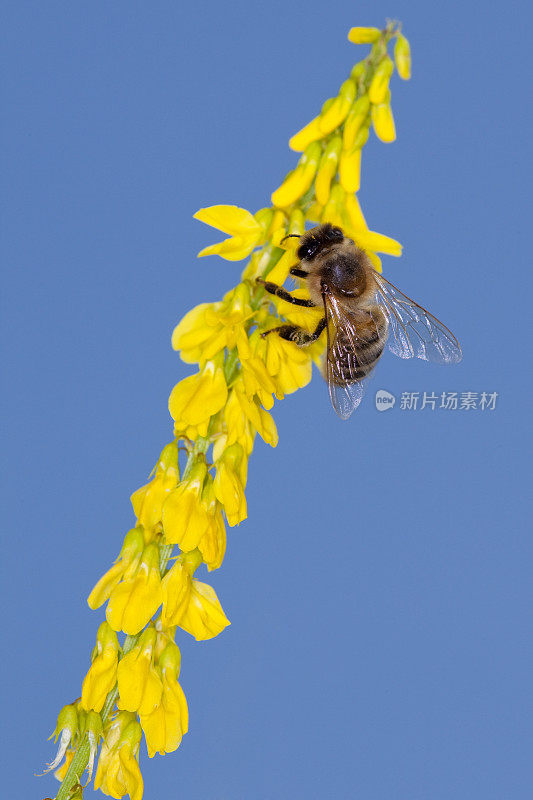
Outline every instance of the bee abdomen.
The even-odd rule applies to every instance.
[[[366,325],[358,325],[358,335],[355,341],[346,335],[340,334],[337,341],[337,365],[338,377],[342,382],[349,383],[361,380],[367,377],[375,367],[383,352],[386,340],[387,330],[387,320],[379,311],[379,315],[373,314]]]

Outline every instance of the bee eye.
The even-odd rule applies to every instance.
[[[305,258],[310,258],[317,252],[318,246],[316,242],[310,242],[304,245],[303,245],[298,249],[297,254],[299,259],[301,260]]]

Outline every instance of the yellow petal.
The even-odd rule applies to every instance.
[[[273,205],[281,207],[287,207],[293,203],[307,191],[311,185],[316,172],[321,154],[321,147],[316,141],[307,147],[296,169],[287,176],[281,185],[273,194],[271,198]]]
[[[355,83],[352,79],[348,79],[341,86],[338,97],[335,98],[333,102],[326,111],[323,111],[320,117],[320,128],[325,136],[337,128],[345,119],[354,101],[356,93],[356,87]]]
[[[169,400],[169,411],[175,421],[187,425],[197,425],[208,419],[223,407],[227,398],[227,387],[222,368],[217,366],[212,362],[208,362],[199,374],[186,378],[176,385],[172,391]]]
[[[380,30],[374,27],[352,27],[348,34],[349,41],[355,44],[361,44],[372,43],[378,40],[382,32]]]
[[[188,349],[195,344],[201,342],[211,334],[211,332],[205,323],[204,319],[206,310],[210,307],[210,303],[203,303],[190,310],[181,320],[175,328],[172,334],[172,346],[174,350]],[[192,340],[189,338],[192,333]]]
[[[375,251],[398,257],[402,255],[402,245],[397,241],[385,235],[372,231],[359,231],[356,238],[357,244],[364,249]]]
[[[394,141],[396,137],[394,121],[390,104],[386,103],[382,103],[377,105],[373,105],[371,111],[372,121],[376,135],[382,141],[388,143]]]
[[[121,630],[130,635],[134,635],[141,631],[157,610],[162,601],[162,594],[159,570],[141,565],[137,574],[129,580],[121,582],[112,592],[106,611],[106,617],[109,624],[116,632]]]
[[[402,34],[398,34],[394,50],[395,61],[399,76],[404,80],[408,80],[411,76],[411,59],[410,46],[408,40]]]
[[[87,601],[90,608],[94,610],[100,607],[109,597],[114,588],[118,585],[125,570],[126,566],[122,560],[119,560],[101,577],[91,592]]]
[[[360,187],[361,153],[361,149],[356,149],[350,152],[343,151],[341,155],[339,167],[339,180],[342,187],[348,194],[352,194],[358,191]]]
[[[183,615],[178,624],[181,628],[195,637],[199,641],[215,637],[230,623],[225,615],[215,592],[211,586],[194,580],[190,601]]]
[[[345,122],[343,130],[343,149],[350,150],[355,146],[355,138],[368,116],[370,108],[370,100],[366,93],[356,100]]]
[[[247,257],[258,243],[259,236],[234,236],[216,244],[207,247],[203,249],[198,253],[198,257],[202,257],[210,255],[219,255],[227,260],[234,261],[238,261]]]
[[[162,582],[163,594],[163,607],[161,617],[162,624],[166,628],[177,624],[187,606],[192,589],[192,580],[190,572],[179,559],[164,577]]]
[[[117,679],[119,694],[119,708],[125,710],[142,714],[149,714],[160,704],[162,693],[162,681],[152,664],[152,653],[151,648],[144,649],[136,647],[124,656],[119,663],[117,673]]]
[[[309,144],[322,138],[323,134],[320,127],[320,118],[317,117],[312,120],[292,137],[289,142],[289,147],[294,151],[303,152]]]
[[[192,216],[195,218],[232,236],[258,236],[261,232],[261,226],[250,212],[243,208],[233,205],[217,205],[200,209]]]
[[[116,681],[118,658],[117,652],[111,647],[107,647],[103,651],[93,662],[83,682],[81,701],[81,707],[86,710],[92,710],[100,712],[103,706],[108,693],[113,689]]]
[[[377,104],[384,102],[388,91],[389,83],[394,67],[393,63],[388,54],[378,65],[372,78],[368,92],[370,103]]]

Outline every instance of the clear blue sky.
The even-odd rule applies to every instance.
[[[250,464],[248,521],[229,532],[226,562],[211,580],[233,625],[214,641],[198,644],[185,634],[177,636],[183,655],[182,683],[190,704],[191,728],[179,751],[164,758],[141,755],[146,796],[210,800],[355,797],[367,800],[520,800],[531,797],[532,696],[531,585],[532,538],[526,477],[530,468],[531,370],[529,316],[531,303],[531,8],[526,2],[487,5],[473,2],[250,2],[46,3],[17,1],[4,4],[3,257],[3,358],[6,380],[2,400],[5,446],[3,577],[2,787],[5,797],[40,798],[57,791],[53,778],[33,778],[53,752],[46,740],[61,706],[77,697],[102,613],[90,613],[84,598],[115,556],[133,519],[128,497],[145,479],[172,430],[166,401],[173,384],[190,372],[169,346],[172,326],[193,305],[218,298],[237,281],[241,266],[215,258],[196,261],[196,253],[217,235],[191,217],[199,207],[222,202],[260,209],[295,159],[286,142],[337,88],[363,52],[345,41],[350,25],[382,25],[386,17],[400,18],[413,47],[413,80],[392,85],[398,140],[391,146],[371,140],[364,154],[362,204],[371,227],[404,242],[403,259],[385,259],[385,274],[443,318],[462,341],[465,361],[453,369],[383,357],[364,403],[347,424],[334,416],[318,373],[310,386],[274,407],[281,440],[275,452],[259,441]],[[375,411],[374,390],[499,393],[495,411]]]

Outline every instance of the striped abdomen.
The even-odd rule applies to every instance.
[[[334,366],[333,374],[336,382],[340,385],[352,383],[363,379],[369,375],[382,354],[386,342],[388,323],[382,311],[377,306],[366,312],[347,315],[351,323],[348,330],[337,329],[336,335],[331,354]]]

